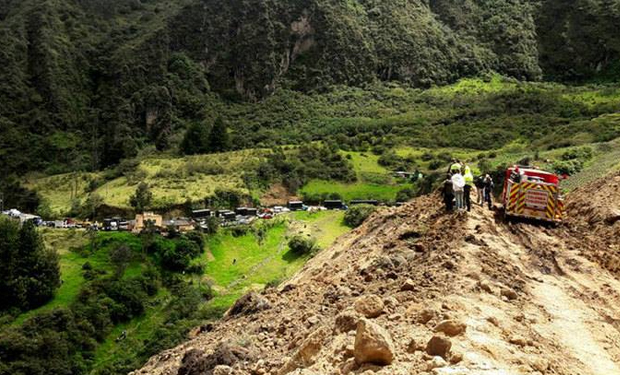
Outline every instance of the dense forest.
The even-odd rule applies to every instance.
[[[250,147],[270,136],[279,144],[298,143],[304,139],[278,135],[268,115],[256,120],[238,115],[275,94],[287,98],[298,93],[313,95],[329,92],[336,85],[367,87],[381,81],[422,88],[453,82],[460,78],[494,72],[521,80],[606,81],[617,78],[620,46],[615,29],[620,20],[620,1],[616,0],[464,0],[392,0],[310,0],[288,1],[262,0],[112,0],[0,0],[0,165],[3,175],[39,170],[49,173],[106,168],[148,146],[178,152],[186,129],[208,133],[217,118],[223,118],[218,126],[231,135],[226,147]],[[190,145],[190,153],[202,151],[201,145]],[[314,123],[313,128],[327,128],[329,123]]]

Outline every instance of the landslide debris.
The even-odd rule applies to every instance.
[[[568,203],[568,223],[557,228],[529,223],[506,223],[493,212],[477,207],[469,214],[445,214],[437,196],[421,197],[401,207],[380,210],[362,225],[308,262],[300,272],[278,289],[270,289],[242,298],[223,320],[184,344],[156,355],[142,368],[132,374],[177,374],[220,373],[245,375],[254,374],[463,374],[620,374],[620,281],[600,266],[609,268],[602,259],[606,247],[613,244],[590,233],[612,233],[620,224],[606,219],[620,201],[617,176],[572,194]],[[598,195],[587,189],[598,189],[614,200],[599,210]],[[580,194],[590,194],[587,207]]]
[[[567,219],[566,236],[570,241],[570,248],[579,250],[583,255],[596,262],[611,272],[620,275],[620,171],[602,179],[574,190],[571,194],[571,198],[567,205],[570,215]]]

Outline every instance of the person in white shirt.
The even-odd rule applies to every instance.
[[[451,179],[453,184],[453,188],[456,201],[456,210],[458,211],[464,209],[464,195],[465,179],[460,172],[455,172]]]

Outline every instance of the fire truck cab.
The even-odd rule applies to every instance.
[[[563,216],[564,206],[559,187],[560,177],[555,174],[530,167],[513,166],[507,169],[504,184],[502,198],[504,208],[504,212],[507,217],[519,217],[535,219],[553,222],[561,222]]]

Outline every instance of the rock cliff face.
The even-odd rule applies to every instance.
[[[320,253],[295,277],[277,290],[273,289],[241,299],[222,321],[180,346],[153,357],[143,368],[132,374],[371,374],[589,374],[618,373],[620,369],[620,334],[615,323],[620,317],[620,281],[605,269],[604,249],[619,243],[601,243],[592,239],[577,245],[588,233],[583,227],[589,220],[580,212],[601,203],[590,200],[586,203],[576,195],[567,212],[574,217],[561,227],[549,227],[528,223],[506,223],[489,211],[476,206],[470,214],[445,215],[435,197],[423,197],[397,209],[387,209],[374,215],[361,227],[338,241],[336,245]],[[583,189],[579,194],[617,188],[617,181],[612,178]],[[599,233],[618,231],[618,222],[597,221]]]

